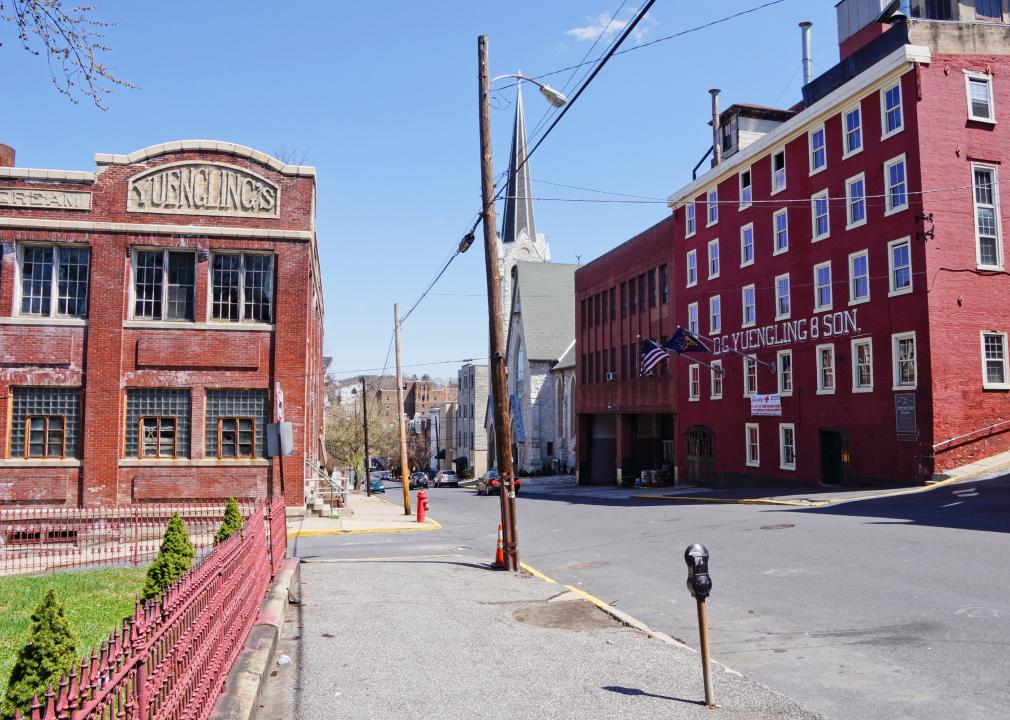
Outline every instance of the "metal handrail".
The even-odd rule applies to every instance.
[[[932,448],[935,451],[940,447],[961,439],[966,438],[981,432],[990,431],[993,429],[1002,425],[1010,424],[1010,420],[1001,420],[1001,421],[968,432],[948,439],[939,443],[933,445]]]
[[[330,491],[330,512],[332,517],[333,509],[333,496],[334,492],[338,493],[341,497],[343,506],[346,507],[347,503],[348,488],[346,483],[338,483],[320,466],[308,459],[305,459],[305,465],[311,469],[317,478],[325,481],[329,487]]]

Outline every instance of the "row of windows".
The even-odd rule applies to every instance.
[[[17,387],[13,389],[10,436],[10,455],[15,458],[63,459],[80,457],[81,391],[75,388]],[[173,459],[191,457],[191,390],[155,388],[151,389],[127,389],[126,394],[126,416],[123,441],[124,457],[144,459]],[[206,456],[222,459],[264,457],[268,402],[267,390],[207,389],[204,424]]]
[[[87,318],[90,262],[90,248],[84,246],[20,244],[18,248],[18,297],[14,305],[21,316]],[[132,253],[131,314],[132,319],[167,321],[194,321],[198,254],[192,251],[135,249]],[[209,317],[216,321],[271,323],[273,318],[274,258],[271,254],[214,252],[210,254],[209,277]]]
[[[904,129],[903,108],[900,81],[879,91],[883,141]],[[862,109],[861,100],[841,114],[843,145],[842,160],[863,150],[864,142]],[[823,123],[808,132],[808,157],[809,175],[814,175],[826,169],[828,161],[825,127]],[[771,153],[771,196],[786,190],[787,185],[786,160],[786,147]],[[752,171],[749,166],[738,173],[739,209],[745,209],[751,206],[753,201],[753,184]],[[715,225],[719,218],[718,188],[712,188],[704,193],[706,228]],[[685,237],[692,237],[697,232],[697,217],[696,202],[686,204],[685,219]],[[990,113],[992,92],[990,88],[986,96]],[[980,99],[980,109],[984,105]]]
[[[640,345],[637,341],[632,343],[593,352],[582,353],[580,365],[581,369],[582,384],[586,385],[616,380],[632,380],[641,377]],[[669,363],[665,361],[658,365],[651,375],[662,377],[669,374]]]
[[[982,388],[989,390],[1010,390],[1010,372],[1008,368],[1007,333],[998,331],[981,331],[980,337]],[[891,335],[891,381],[893,390],[915,389],[917,385],[917,365],[915,332],[908,332]],[[850,340],[852,393],[868,393],[874,390],[873,338],[864,337]],[[838,384],[835,344],[817,344],[815,351],[817,394],[835,394]],[[784,397],[793,396],[793,365],[792,350],[779,350],[776,357],[775,392]],[[753,355],[743,358],[743,397],[759,393],[759,363]],[[710,372],[710,399],[722,399],[724,377],[723,360],[713,360]],[[701,365],[690,364],[688,376],[688,399],[697,402],[701,397]]]
[[[905,159],[904,154],[884,163],[885,193],[885,216],[907,209],[909,205]],[[867,200],[865,174],[861,173],[846,180],[846,228],[851,229],[865,225],[867,220]],[[811,196],[811,242],[818,242],[830,236],[830,211],[831,199],[825,190]],[[771,240],[773,257],[787,252],[790,246],[789,217],[788,208],[782,208],[772,214]],[[740,227],[739,235],[741,268],[753,265],[755,261],[755,232],[753,223],[748,223]],[[711,280],[719,277],[722,269],[719,238],[707,243],[707,278]],[[690,288],[698,284],[699,276],[697,249],[686,252],[686,286]],[[995,168],[988,168],[991,174],[977,177],[975,181],[984,183],[984,197],[992,199]]]
[[[795,427],[793,423],[778,423],[779,454],[779,469],[792,471],[796,469],[796,442]],[[761,462],[760,455],[760,431],[758,423],[745,423],[745,462],[748,467],[759,467]]]
[[[620,284],[620,316],[624,318],[653,307],[667,304],[669,300],[669,292],[667,264],[658,267]],[[618,306],[617,301],[617,287],[612,287],[581,301],[581,327],[584,329],[617,319]]]
[[[888,243],[888,296],[892,297],[913,292],[913,280],[910,239],[906,237]],[[850,254],[848,260],[848,306],[861,304],[870,301],[871,279],[868,248]],[[832,310],[835,303],[831,260],[814,265],[812,277],[813,309],[816,313]],[[792,288],[790,272],[775,277],[772,289],[774,293],[774,321],[786,320],[791,317],[792,309],[791,292]],[[755,284],[748,284],[741,289],[741,328],[757,326],[757,289]],[[720,294],[708,297],[709,320],[708,329],[709,334],[723,333],[723,312]],[[687,306],[687,329],[696,334],[700,334],[699,303],[694,301]]]

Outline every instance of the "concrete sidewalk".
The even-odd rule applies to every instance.
[[[403,559],[305,562],[301,567],[301,605],[290,609],[278,649],[292,660],[287,664],[276,664],[262,696],[258,720],[353,718],[527,719],[568,718],[583,720],[713,718],[713,711],[704,706],[699,656],[685,646],[626,627],[574,593],[530,575],[491,571],[484,562],[457,554]],[[752,720],[819,719],[787,698],[720,666],[715,667],[714,685],[719,717]],[[719,604],[711,603],[712,623],[718,625]]]
[[[411,493],[411,515],[404,515],[401,487],[397,486],[388,501],[383,495],[366,496],[363,492],[353,492],[348,495],[348,508],[340,511],[341,517],[319,517],[309,514],[288,517],[288,536],[293,537],[366,533],[407,532],[440,529],[441,525],[429,516],[423,524],[416,521],[416,493]]]

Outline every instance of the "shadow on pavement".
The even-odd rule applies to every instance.
[[[694,700],[647,692],[637,688],[631,688],[620,686],[604,686],[600,689],[607,691],[628,696],[638,696],[669,700],[695,705],[705,705],[704,701]]]

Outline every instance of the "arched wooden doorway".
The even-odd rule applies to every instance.
[[[714,433],[709,429],[702,426],[693,426],[686,432],[686,483],[694,485],[712,485],[714,477]]]

